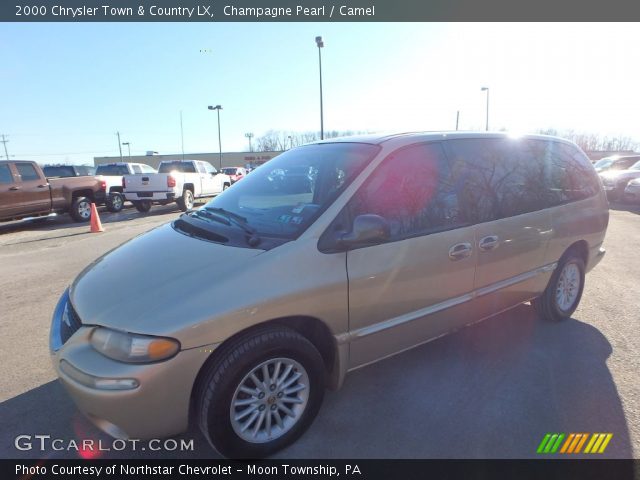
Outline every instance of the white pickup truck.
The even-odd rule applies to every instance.
[[[158,172],[145,175],[124,175],[123,180],[125,199],[131,201],[138,211],[147,213],[153,203],[164,205],[175,201],[181,210],[186,211],[192,208],[196,198],[214,196],[220,193],[231,185],[231,180],[229,176],[219,172],[208,162],[193,160],[185,160],[181,161],[162,161],[159,166]]]
[[[100,179],[106,183],[106,191],[107,195],[105,204],[109,211],[116,213],[122,210],[124,206],[125,199],[123,191],[123,175],[139,175],[152,173],[156,173],[155,169],[148,165],[139,163],[119,162],[103,164],[97,165],[96,174]]]

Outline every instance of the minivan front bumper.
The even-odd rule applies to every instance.
[[[165,361],[147,364],[129,364],[110,359],[95,350],[88,339],[94,326],[82,326],[62,345],[53,337],[51,343],[51,356],[53,365],[61,382],[79,409],[84,414],[99,428],[108,434],[117,438],[141,439],[160,438],[187,431],[192,388],[198,373],[216,345],[212,345],[180,351],[177,355]],[[52,337],[60,332],[61,309],[56,309],[52,324]]]

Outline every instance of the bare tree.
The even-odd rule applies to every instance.
[[[320,137],[318,132],[297,132],[291,131],[269,130],[263,136],[255,138],[255,149],[257,152],[274,151],[282,151],[290,148],[319,140]],[[361,131],[340,131],[334,130],[325,132],[325,139],[364,133]]]
[[[640,148],[640,144],[627,136],[622,136],[612,137],[606,136],[602,137],[594,133],[575,132],[574,130],[559,131],[552,128],[538,130],[538,133],[556,136],[567,139],[574,142],[584,151],[614,151],[633,150]]]

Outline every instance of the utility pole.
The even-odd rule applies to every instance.
[[[119,152],[120,158],[120,162],[123,162],[122,150],[121,146],[121,142],[120,135],[119,131],[117,132],[116,132],[118,140]]]
[[[1,141],[4,145],[5,155],[7,160],[9,160],[9,157],[6,144],[10,141],[6,139],[5,134],[2,134],[2,139]]]
[[[183,124],[182,109],[180,112],[180,121],[181,135],[181,139],[182,157],[182,161],[184,161],[184,139],[183,128]]]
[[[458,131],[459,121],[459,113],[460,113],[458,109],[456,116],[456,131]]]

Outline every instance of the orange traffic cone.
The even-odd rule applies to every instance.
[[[101,223],[97,209],[95,203],[91,203],[90,233],[97,233],[105,231]]]

